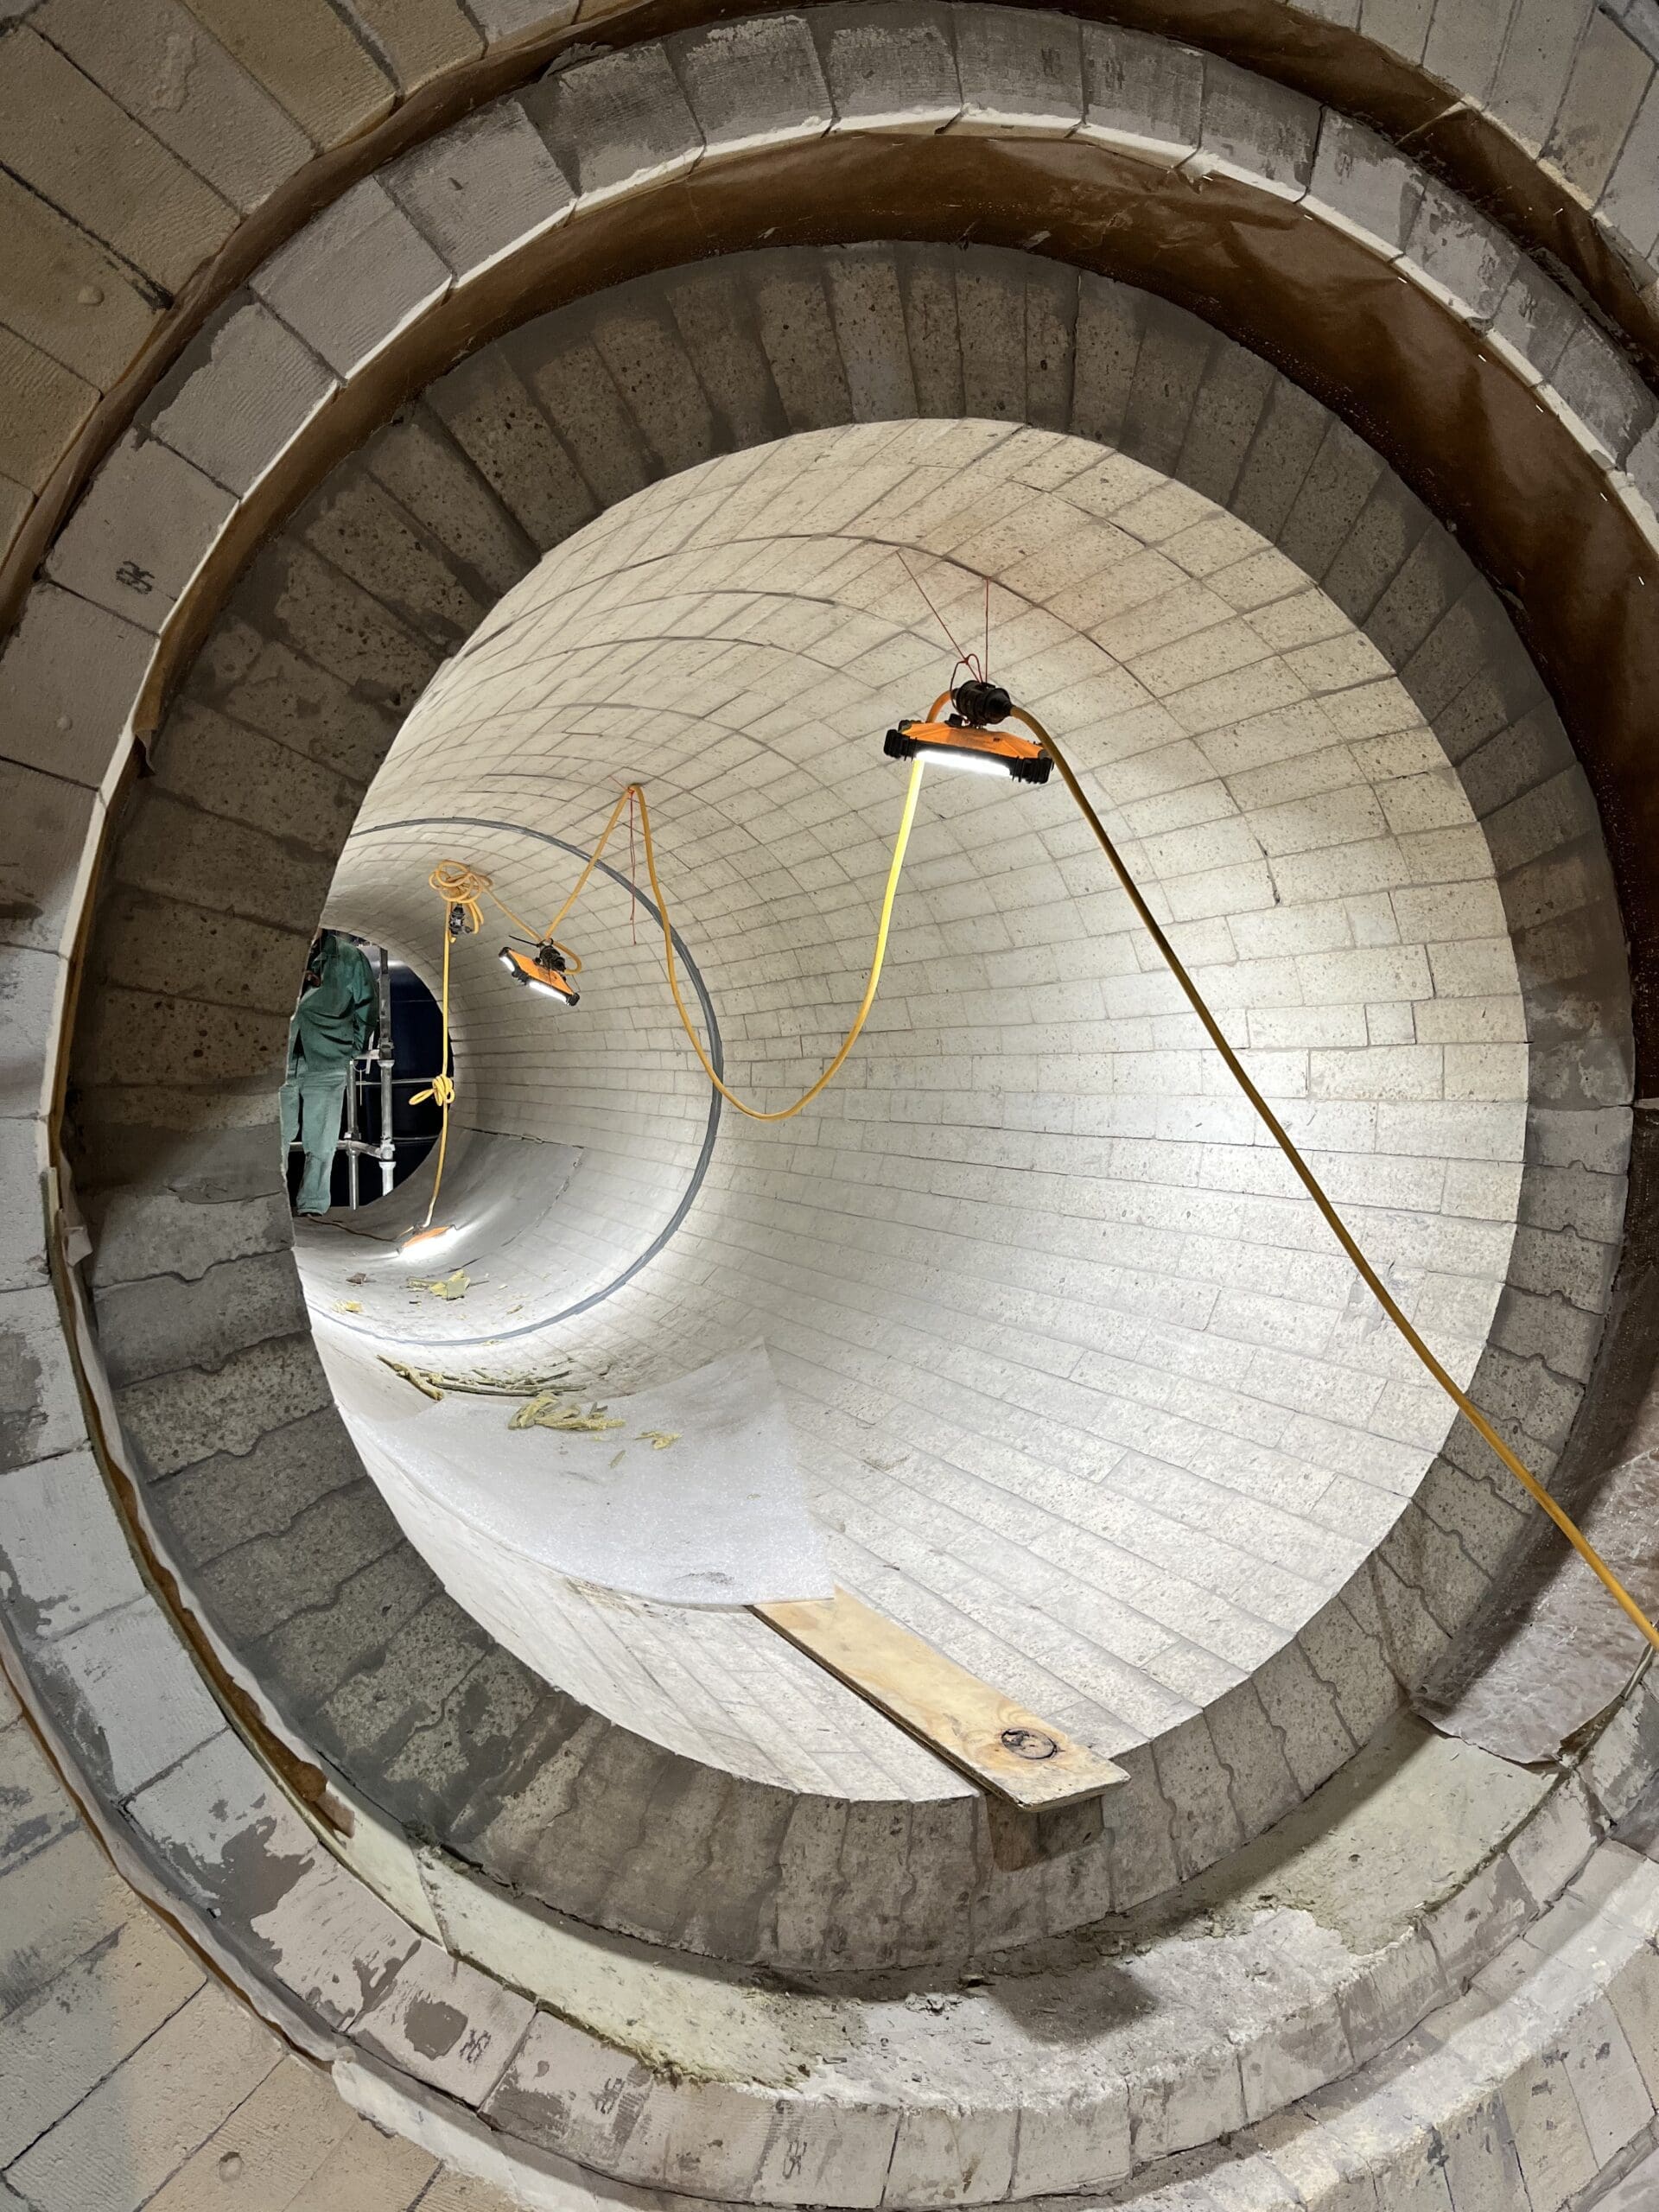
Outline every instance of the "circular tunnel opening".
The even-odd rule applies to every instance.
[[[327,1201],[306,1209],[308,1220],[328,1212],[353,1217],[386,1198],[420,1168],[441,1133],[441,1110],[430,1095],[432,1072],[443,1052],[442,1012],[437,1000],[406,961],[392,957],[383,945],[346,933],[319,932],[308,956],[290,1030],[283,1107],[288,1198],[297,1213],[307,1198]],[[360,982],[372,1028],[346,1063],[338,1100],[330,1093],[307,1104],[302,1096],[306,1065],[302,1007],[309,1007],[321,984],[324,934],[340,937],[365,966]]]
[[[367,1227],[385,1255],[342,1316],[340,1260],[302,1235],[301,1269],[335,1378],[386,1361],[573,1377],[596,1398],[656,1389],[759,1345],[783,1392],[812,1519],[834,1580],[1108,1754],[1163,1736],[1242,1683],[1313,1620],[1384,1539],[1446,1440],[1450,1409],[1386,1325],[1204,1038],[1063,793],[929,771],[876,1007],[842,1077],[801,1118],[769,1126],[721,1109],[674,1017],[653,909],[615,842],[562,934],[581,950],[581,1005],[554,1014],[502,972],[492,926],[454,948],[456,1085],[442,1255],[397,1256],[430,1185],[416,1179]],[[861,988],[905,784],[881,734],[930,705],[967,649],[1062,737],[1198,984],[1402,1303],[1461,1381],[1474,1376],[1503,1294],[1522,1194],[1528,1084],[1526,1016],[1489,848],[1446,750],[1378,649],[1303,571],[1210,499],[1117,453],[1020,426],[962,421],[874,426],[799,436],[676,475],[623,502],[542,561],[446,666],[405,724],[346,848],[327,911],[436,978],[443,916],[427,875],[447,858],[486,872],[527,919],[556,912],[629,779],[648,791],[670,907],[704,1033],[739,1096],[773,1110],[807,1086],[836,1048]],[[575,1665],[601,1707],[702,1753],[712,1740],[672,1698],[589,1652]],[[761,1762],[765,1728],[724,1722],[715,1757]],[[830,1740],[813,1770],[845,1782],[856,1758]]]
[[[393,225],[442,299],[417,301],[359,388],[307,293],[303,241],[235,305],[340,371],[320,433],[263,493],[239,540],[315,490],[238,590],[111,822],[84,1064],[102,1080],[84,1231],[67,1173],[47,1179],[49,1234],[85,1255],[118,1427],[83,1370],[149,1598],[161,1592],[273,1776],[222,1732],[190,1748],[192,1700],[154,1666],[164,1732],[99,1694],[151,1669],[100,1640],[137,1603],[121,1543],[75,1515],[73,1582],[41,1538],[81,1500],[69,1452],[22,1495],[14,1610],[123,1844],[253,1959],[256,1988],[288,1955],[304,2024],[365,2030],[378,2116],[387,2063],[606,2180],[795,2202],[1249,2187],[1267,2197],[1325,2165],[1414,2182],[1441,2138],[1514,2190],[1568,2176],[1592,2194],[1637,2145],[1650,2102],[1582,1975],[1630,2012],[1643,1769],[1532,1710],[1548,1777],[1498,1758],[1478,1790],[1461,1733],[1385,1726],[1486,1597],[1528,1598],[1515,1505],[1331,1249],[1077,822],[1042,791],[975,790],[930,768],[887,991],[847,1078],[804,1122],[758,1126],[722,1104],[676,1027],[652,957],[661,898],[608,862],[571,932],[582,944],[581,1022],[502,988],[492,921],[454,994],[457,1039],[423,1054],[461,1088],[444,1185],[438,1160],[378,1161],[391,1189],[301,1224],[299,1279],[270,1142],[267,1037],[287,1020],[291,969],[371,760],[441,652],[455,657],[426,694],[357,824],[329,911],[436,982],[420,881],[456,855],[538,918],[592,850],[612,791],[649,785],[702,1047],[743,1094],[777,1114],[831,1050],[858,987],[899,784],[874,754],[979,645],[1071,753],[1253,1076],[1376,1255],[1391,1293],[1543,1475],[1570,1431],[1618,1258],[1629,1100],[1619,918],[1592,801],[1538,677],[1589,727],[1586,758],[1617,763],[1640,623],[1621,622],[1630,494],[1652,408],[1568,336],[1573,303],[1348,116],[1207,54],[1062,21],[966,12],[950,26],[942,118],[901,112],[923,160],[847,136],[847,43],[900,26],[791,19],[569,56],[435,154],[395,129],[372,251],[394,283]],[[1034,1759],[1061,1729],[1122,1756],[1126,1785],[1092,1826],[1007,1813],[879,1721],[739,1601],[753,1591],[645,1590],[602,1564],[531,1558],[482,1510],[461,1535],[422,1488],[420,1432],[481,1381],[482,1506],[500,1504],[520,1414],[587,1452],[596,1520],[709,1519],[747,1388],[761,1383],[796,1469],[816,1572],[1010,1691],[1042,1724],[1004,1729]],[[1134,271],[1234,331],[1253,333],[1300,387],[1153,301],[1022,257],[889,248],[709,278],[721,238],[857,235],[874,213]],[[700,126],[626,196],[566,147],[631,81]],[[558,241],[461,269],[487,144],[503,199],[545,207],[546,149],[575,190]],[[345,1910],[337,1866],[310,1865],[273,1779],[403,1920],[402,1942],[334,1976]],[[110,600],[88,555],[126,447],[60,544],[31,610]],[[711,98],[758,50],[767,125],[728,191]],[[1468,2006],[1397,2039],[1479,1977],[1516,2011],[1494,2082],[1487,2004],[1450,2082]],[[1039,58],[1062,82],[1037,128],[969,96]],[[1613,1337],[1560,1494],[1585,1491],[1624,1347]],[[767,443],[781,427],[906,412],[940,423]],[[1181,157],[1160,192],[1116,176],[1119,140]],[[1609,589],[1552,594],[1548,553],[1564,534]],[[386,395],[448,372],[316,487]],[[604,282],[683,249],[707,257],[671,286]],[[1428,506],[1321,410],[1314,391],[1395,455]],[[823,112],[779,119],[792,46]],[[983,418],[1070,423],[1138,461]],[[164,386],[145,473],[190,423]],[[459,358],[536,301],[583,303]],[[167,594],[170,563],[117,570],[118,589]],[[611,507],[487,613],[543,549]],[[776,2032],[746,2047],[733,1990]],[[1554,412],[1585,449],[1553,467]]]
[[[861,988],[906,772],[880,746],[895,717],[923,713],[992,606],[992,668],[1056,729],[1246,1063],[1436,1350],[1547,1471],[1570,1430],[1607,1300],[1628,1116],[1629,997],[1611,874],[1567,736],[1494,592],[1376,454],[1293,383],[1167,304],[1026,255],[878,247],[720,257],[550,314],[465,361],[325,480],[241,583],[157,738],[158,776],[120,838],[121,870],[180,895],[170,793],[249,720],[362,764],[301,865],[249,895],[278,925],[227,978],[246,1020],[224,1046],[192,1007],[166,1033],[243,1083],[142,1142],[109,1084],[125,1000],[105,992],[77,1042],[98,1247],[97,1319],[153,1508],[187,1586],[284,1726],[372,1809],[560,1912],[727,1960],[851,1965],[1023,1941],[1150,1900],[1268,1827],[1374,1737],[1504,1573],[1523,1509],[1416,1381],[1205,1050],[1058,785],[1008,790],[928,771],[882,996],[844,1077],[798,1121],[758,1128],[726,1108],[693,1190],[713,1103],[652,966],[629,883],[595,880],[579,1008],[535,1021],[485,938],[457,995],[454,1156],[498,1198],[510,1149],[530,1166],[494,1223],[466,1217],[467,1257],[393,1261],[391,1238],[423,1216],[422,1179],[393,1195],[372,1301],[290,1260],[267,1071],[330,873],[327,915],[437,977],[442,912],[427,878],[446,859],[493,873],[535,932],[557,907],[629,779],[649,788],[683,956],[703,978],[733,1088],[775,1109],[824,1065]],[[724,1591],[645,1595],[614,1573],[523,1556],[480,1516],[459,1545],[409,1497],[403,1446],[371,1478],[339,1411],[428,1416],[400,1367],[557,1381],[601,1418],[728,1363],[696,1424],[660,1408],[650,1508],[622,1503],[607,1429],[589,1503],[624,1527],[709,1516],[688,1454],[731,1416],[757,1353],[783,1416],[818,1569],[1035,1718],[1122,1764],[1102,1827],[1052,1834],[1033,1864],[1005,1870],[976,1788]],[[895,282],[908,303],[958,300],[962,384],[858,391],[861,425],[799,435],[773,310],[860,272]],[[270,1340],[220,1381],[162,1372],[137,1224],[222,1250],[229,1190],[248,1191],[249,1287]],[[651,456],[560,411],[641,337],[716,318],[706,432]],[[99,973],[150,976],[156,955],[124,891],[100,916]],[[1120,451],[1091,382],[1109,330],[1140,347]],[[1029,338],[990,376],[969,334]],[[189,1293],[217,1314],[229,1259]],[[213,760],[206,804],[236,807]],[[576,450],[589,489],[560,504]],[[1166,387],[1170,346],[1198,380]]]

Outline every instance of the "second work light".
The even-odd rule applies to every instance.
[[[499,957],[501,963],[517,982],[550,1000],[557,1007],[574,1007],[579,1001],[580,994],[568,978],[566,957],[551,940],[543,940],[530,953],[503,946]]]

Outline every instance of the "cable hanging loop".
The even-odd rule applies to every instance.
[[[552,934],[580,899],[625,810],[629,812],[631,829],[632,804],[637,801],[643,806],[643,787],[630,782],[621,792],[587,861],[564,902],[551,918],[538,941],[554,943],[575,971],[579,973],[582,963]]]
[[[543,933],[546,939],[575,906],[625,811],[637,807],[648,876],[661,925],[666,976],[677,1018],[709,1083],[734,1109],[753,1121],[778,1122],[792,1118],[819,1096],[837,1074],[853,1050],[874,1002],[883,967],[900,876],[919,797],[923,761],[913,762],[883,895],[874,947],[863,997],[842,1046],[816,1082],[789,1106],[772,1111],[753,1107],[732,1090],[715,1071],[695,1027],[680,988],[671,916],[660,880],[646,796],[642,785],[632,782],[624,789],[575,886]]]
[[[1368,1258],[1306,1161],[1240,1062],[1224,1032],[1149,906],[1058,744],[1035,716],[1015,706],[1010,717],[1022,723],[1048,753],[1145,929],[1243,1093],[1307,1192],[1350,1261],[1405,1344],[1436,1383],[1569,1542],[1653,1648],[1659,1649],[1659,1630],[1575,1523],[1520,1459],[1431,1351]]]
[[[573,975],[582,973],[582,957],[553,934],[575,905],[591,877],[624,811],[633,800],[644,798],[639,785],[631,783],[624,789],[569,894],[543,930],[537,931],[496,893],[487,875],[477,879],[494,905],[535,946],[551,945],[563,956],[567,970]],[[435,870],[433,879],[435,888],[438,872]]]
[[[643,787],[634,782],[626,785],[572,889],[538,938],[495,892],[490,876],[460,861],[442,861],[429,874],[429,884],[446,902],[442,963],[441,1071],[410,1103],[435,1102],[442,1113],[435,1174],[423,1232],[433,1224],[444,1173],[449,1117],[456,1088],[448,1071],[451,949],[458,932],[477,933],[482,924],[482,899],[486,897],[536,944],[556,946],[571,972],[581,972],[581,959],[556,939],[554,932],[583,893],[626,810],[628,813],[631,841],[636,807],[649,876],[662,927],[665,972],[677,1018],[709,1083],[734,1109],[753,1121],[770,1122],[791,1119],[819,1096],[842,1069],[862,1032],[879,988],[900,876],[918,802],[924,762],[913,760],[886,884],[864,996],[842,1045],[817,1081],[789,1106],[772,1111],[753,1107],[734,1092],[716,1072],[694,1025],[679,986],[670,914],[660,882],[646,798]]]
[[[694,1027],[679,987],[670,917],[658,873],[653,837],[644,791],[636,786],[641,832],[649,879],[661,923],[667,979],[679,1020],[710,1084],[734,1109],[749,1119],[767,1123],[791,1119],[817,1097],[835,1077],[852,1052],[877,995],[900,876],[919,796],[924,763],[919,758],[913,761],[883,896],[874,946],[863,997],[843,1043],[816,1082],[789,1106],[773,1111],[757,1109],[738,1096],[717,1074]]]

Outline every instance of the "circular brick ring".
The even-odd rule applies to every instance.
[[[867,236],[874,203],[914,228],[1026,238],[1048,215],[1048,253],[1161,281],[1288,362],[1396,455],[1513,602],[1602,799],[1640,979],[1648,972],[1649,919],[1637,859],[1648,831],[1637,713],[1652,684],[1652,635],[1642,602],[1618,584],[1649,556],[1653,519],[1637,485],[1653,446],[1650,399],[1587,321],[1551,363],[1567,393],[1529,359],[1544,280],[1469,211],[1344,127],[1205,63],[1194,145],[1155,150],[1092,105],[1090,54],[1108,35],[988,10],[927,18],[955,69],[952,116],[917,110],[921,77],[909,52],[879,115],[858,109],[858,71],[838,78],[834,50],[813,56],[825,105],[806,99],[762,131],[696,111],[696,39],[669,60],[647,48],[569,69],[523,105],[509,103],[456,135],[435,165],[493,164],[498,139],[542,192],[514,189],[515,211],[543,209],[543,231],[512,257],[485,194],[474,232],[421,210],[421,161],[395,187],[360,186],[275,258],[212,334],[206,360],[158,394],[147,438],[113,454],[65,535],[0,671],[0,689],[63,787],[58,848],[71,854],[96,844],[130,725],[153,729],[160,700],[213,620],[224,577],[378,416],[475,338],[638,259],[673,266],[677,226],[694,213],[703,238],[731,250],[753,240],[756,181],[764,175],[772,224]],[[34,1561],[14,1621],[46,1719],[134,1849],[189,1888],[148,1780],[188,1765],[219,1804],[247,1805],[250,1789],[225,1781],[249,1756],[221,1721],[115,1534],[80,1522],[79,1575],[103,1541],[108,1607],[83,1630],[29,1626],[29,1592],[63,1586],[54,1560]],[[186,1268],[212,1256],[186,1210],[234,1204],[243,1164],[217,1139],[178,1152],[188,1116],[130,1188],[171,1216]],[[20,1040],[35,1039],[48,1103],[66,953],[76,932],[85,882],[30,919],[33,958],[16,962]],[[43,1380],[25,1425],[62,1495],[79,1420],[50,1311],[38,1302],[17,1320]],[[1594,875],[1596,828],[1575,769],[1565,765],[1512,798],[1538,861],[1548,820],[1568,870]],[[1430,635],[1455,613],[1506,652],[1507,625],[1478,575],[1440,542],[1423,566]],[[701,35],[722,47],[718,81],[729,86],[748,37],[757,86],[797,85],[811,72],[793,18]],[[1618,1100],[1585,1098],[1582,1137],[1567,1168],[1618,1174]],[[1135,213],[1122,232],[1102,233],[1096,218],[1103,183]],[[92,1662],[116,1613],[129,1662],[115,1676]],[[148,1694],[140,1717],[108,1701],[114,1680]],[[603,128],[586,159],[582,130],[626,111],[633,137]],[[15,1262],[25,1294],[40,1275],[25,1236]],[[25,1115],[14,1135],[24,1168],[37,1135]],[[269,411],[250,434],[249,392]],[[408,705],[394,683],[372,706]],[[175,1809],[173,1836],[202,1833]],[[233,626],[213,649],[235,656]]]

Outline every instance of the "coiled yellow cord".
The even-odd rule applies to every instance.
[[[479,933],[483,921],[481,901],[486,896],[522,932],[536,943],[551,941],[551,930],[574,901],[575,893],[547,930],[539,934],[500,898],[489,874],[459,861],[444,861],[429,873],[428,884],[445,899],[447,925],[452,910],[461,912],[467,933]],[[581,972],[582,962],[568,947],[558,945],[571,972]],[[593,864],[591,860],[579,883],[585,882]]]
[[[454,910],[460,910],[468,933],[478,933],[482,925],[481,897],[492,893],[493,878],[458,861],[447,861],[440,862],[429,874],[429,886],[444,899],[446,906],[446,926],[454,929],[449,917]]]
[[[1047,752],[1153,942],[1242,1091],[1303,1185],[1357,1273],[1416,1358],[1517,1481],[1553,1522],[1652,1646],[1659,1649],[1659,1630],[1561,1507],[1515,1453],[1429,1349],[1368,1259],[1306,1160],[1239,1061],[1212,1013],[1150,909],[1058,744],[1033,715],[1015,707],[1012,717],[1024,724]]]

